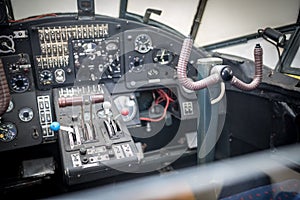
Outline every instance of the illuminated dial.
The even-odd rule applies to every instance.
[[[127,122],[134,119],[136,117],[137,113],[137,107],[136,103],[133,99],[128,96],[119,96],[113,100],[117,108],[121,114],[122,118],[123,118],[124,122]]]
[[[0,36],[0,53],[11,53],[15,52],[13,37],[14,36],[7,36],[4,35]]]
[[[52,82],[53,77],[51,72],[48,70],[44,70],[40,72],[39,77],[40,83],[44,85],[50,85]]]
[[[159,63],[163,65],[170,64],[168,63],[172,62],[173,58],[174,58],[174,54],[168,50],[164,49],[159,49],[155,51],[153,55],[153,61],[157,63]]]
[[[19,112],[19,116],[20,120],[24,122],[28,122],[32,120],[33,118],[33,114],[34,116],[33,110],[31,108],[25,107],[26,108],[22,108]]]
[[[0,141],[7,142],[9,142],[16,138],[17,134],[17,130],[16,126],[12,123],[8,122],[4,123],[1,123],[0,126]]]
[[[135,50],[139,52],[139,53],[143,53],[143,54],[148,52],[152,49],[153,49],[152,45],[152,41],[149,35],[145,34],[141,34],[136,37],[134,45],[135,45]]]
[[[30,83],[29,84],[29,79],[25,76],[22,74],[17,74],[19,75],[15,75],[11,77],[11,86],[12,90],[19,93],[27,91],[29,87]]]

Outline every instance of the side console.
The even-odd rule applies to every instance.
[[[130,172],[134,170],[139,161],[137,148],[128,130],[109,93],[103,85],[84,86],[56,89],[54,91],[55,110],[60,127],[58,134],[63,167],[67,184],[72,185],[111,176],[121,172]]]
[[[5,114],[1,116],[0,127],[0,151],[5,151],[20,148],[36,145],[41,143],[43,138],[39,122],[39,118],[36,95],[33,77],[32,66],[28,54],[16,54],[18,55],[3,56],[1,58],[10,90],[11,96],[11,100],[8,108]]]

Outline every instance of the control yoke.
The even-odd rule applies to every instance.
[[[193,40],[190,38],[186,38],[183,43],[179,59],[178,66],[178,77],[181,84],[186,88],[192,90],[200,90],[209,86],[220,82],[223,83],[229,81],[233,85],[238,88],[242,90],[246,90],[246,91],[255,89],[261,83],[262,79],[262,73],[263,75],[262,66],[263,64],[262,59],[263,51],[260,45],[256,44],[254,51],[255,73],[253,80],[249,83],[245,83],[232,74],[233,72],[230,66],[224,65],[217,65],[213,67],[209,76],[205,78],[195,82],[187,78],[186,70],[191,51],[192,50]],[[212,104],[216,103],[222,99],[218,97],[218,101],[213,101]],[[225,91],[225,86],[224,89]],[[223,93],[225,92],[220,92]]]

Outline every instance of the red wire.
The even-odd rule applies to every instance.
[[[158,92],[160,96],[156,99],[155,103],[157,104],[165,100],[166,101],[166,105],[165,105],[163,113],[161,117],[155,119],[149,118],[144,118],[142,117],[139,119],[143,121],[158,122],[165,118],[170,101],[174,102],[172,101],[175,101],[167,95],[163,90],[160,89],[156,92]]]

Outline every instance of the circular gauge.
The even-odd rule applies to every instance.
[[[16,138],[17,134],[17,130],[16,126],[12,123],[8,122],[4,123],[1,123],[0,126],[0,141],[7,142],[9,142]]]
[[[170,61],[171,63],[174,57],[174,54],[170,51],[166,49],[159,49],[155,51],[153,55],[153,61],[156,63],[158,63],[162,65],[166,65],[170,63]]]
[[[28,77],[25,76],[21,74],[17,74],[19,75],[15,75],[11,77],[11,82],[10,80],[11,84],[12,90],[19,93],[24,92],[28,90],[30,83],[29,85],[29,81]]]
[[[137,106],[135,101],[128,96],[119,96],[114,99],[114,102],[117,108],[121,114],[122,118],[123,118],[124,122],[127,122],[134,119],[136,117],[137,111]]]
[[[134,72],[140,72],[142,70],[144,61],[143,58],[141,58],[137,56],[130,59],[130,61],[129,66],[131,71]]]
[[[149,35],[145,34],[141,34],[137,36],[134,43],[135,49],[137,51],[140,53],[144,53],[143,54],[148,52],[152,49],[153,49],[152,45],[152,41]]]
[[[9,103],[8,109],[7,107],[6,113],[11,112],[13,110],[14,106],[13,102],[11,100]]]
[[[13,52],[11,53],[15,52],[13,37],[14,36],[7,36],[4,35],[0,36],[0,53],[9,53]]]
[[[24,122],[28,122],[32,120],[34,115],[33,110],[31,108],[27,107],[23,108],[19,111],[19,116],[20,120]]]
[[[50,85],[52,82],[53,77],[51,71],[47,70],[44,70],[40,72],[39,77],[40,83],[43,85]]]

